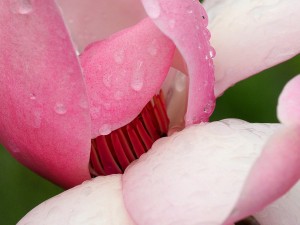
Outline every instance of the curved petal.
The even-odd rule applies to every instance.
[[[60,7],[61,7],[64,19],[71,33],[74,42],[79,52],[82,52],[84,48],[92,42],[104,39],[112,34],[124,29],[132,26],[145,17],[146,15],[140,0],[64,0],[56,0]]]
[[[300,17],[299,11],[300,7],[300,1],[296,0],[285,1],[275,0],[262,0],[258,1],[248,0],[242,0],[238,1],[230,0],[208,0],[203,4],[207,9],[210,21],[209,27],[212,37],[211,41],[217,52],[217,54],[214,60],[215,66],[216,83],[215,92],[216,96],[220,95],[229,87],[233,85],[237,82],[261,71],[272,66],[291,58],[300,52],[300,42],[298,37],[300,36],[300,27],[299,23]]]
[[[172,132],[181,130],[185,128],[184,116],[186,111],[187,93],[187,76],[184,74],[173,68],[171,68],[165,81],[162,88],[164,93],[167,111],[168,116],[170,120],[169,131],[169,136]]]
[[[192,126],[167,138],[161,139],[155,143],[150,151],[128,167],[123,176],[123,195],[126,207],[133,220],[139,225],[158,224],[164,225],[169,224],[179,225],[201,224],[220,225],[227,217],[236,204],[251,167],[259,155],[264,144],[270,135],[277,129],[279,125],[250,124],[244,121],[232,120],[222,121]]]
[[[89,178],[88,166],[90,143],[90,118],[84,84],[77,59],[63,22],[57,9],[52,0],[38,1],[25,1],[3,0],[0,4],[0,44],[1,48],[0,57],[0,100],[1,104],[0,117],[0,140],[3,144],[18,161],[47,178],[65,187],[69,187]]]
[[[38,224],[49,225],[64,225],[68,224],[77,225],[81,225],[85,224],[92,225],[134,225],[134,224],[128,215],[124,206],[121,188],[121,175],[113,175],[109,176],[95,178],[91,181],[85,182],[81,185],[64,192],[63,193],[48,200],[38,206],[28,213],[23,219],[19,221],[18,225]]]
[[[225,224],[229,224],[233,222],[255,213],[261,210],[266,206],[274,201],[288,191],[300,178],[300,126],[296,127],[285,127],[274,134],[269,140],[265,146],[261,155],[253,167],[242,192],[239,200],[233,212],[227,220]]]
[[[255,215],[255,218],[263,225],[294,225],[299,224],[300,218],[300,206],[299,202],[300,196],[300,182],[298,182],[289,192],[279,199],[272,204],[268,206],[260,212]]]
[[[89,97],[92,122],[92,136],[105,135],[116,129],[125,125],[131,121],[141,112],[143,108],[160,89],[172,63],[175,47],[171,40],[164,35],[153,23],[150,19],[145,19],[135,26],[114,35],[108,39],[103,41],[94,43],[85,50],[80,58],[87,87],[87,92]]]
[[[278,117],[281,122],[288,125],[292,125],[296,124],[300,125],[300,75],[297,76],[287,83],[279,98],[279,100],[277,110]]]
[[[207,16],[205,11],[198,1],[190,0],[183,1],[165,0],[142,0],[142,2],[148,15],[159,28],[164,33],[174,42],[187,64],[187,69],[189,77],[189,88],[187,112],[185,117],[186,125],[207,121],[213,111],[215,104],[215,100],[213,91],[214,85],[214,80],[213,65],[211,57],[215,56],[214,50],[209,43],[210,34],[206,27],[207,25]]]

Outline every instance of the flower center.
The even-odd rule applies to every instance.
[[[131,122],[107,135],[99,136],[91,141],[91,150],[89,167],[91,176],[94,177],[102,175],[118,174],[123,173],[130,163],[140,157],[141,155],[149,150],[154,142],[159,138],[167,136],[169,125],[169,119],[167,115],[164,99],[162,91],[157,95],[155,95],[151,101],[147,104],[139,115]]]

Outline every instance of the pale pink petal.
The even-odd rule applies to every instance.
[[[175,225],[205,224],[214,225],[221,225],[231,212],[239,198],[248,174],[252,166],[258,157],[264,144],[273,132],[278,129],[278,125],[256,124],[250,124],[246,122],[237,120],[226,120],[220,122],[216,122],[188,127],[184,130],[169,137],[161,139],[155,143],[150,151],[135,162],[126,170],[123,176],[123,194],[126,207],[134,222],[139,225],[157,224],[164,225],[170,224]]]
[[[257,1],[249,0],[222,0],[206,0],[204,5],[208,12],[210,24],[208,25],[212,35],[212,44],[216,50],[217,54],[214,60],[215,66],[216,83],[215,92],[216,96],[220,95],[229,87],[239,81],[290,58],[296,55],[300,52],[300,41],[298,37],[300,36],[300,13],[299,15],[300,4],[299,0],[282,1],[278,0],[261,0]]]
[[[189,77],[189,86],[188,103],[185,121],[187,126],[194,123],[198,123],[202,121],[207,121],[214,109],[215,101],[213,90],[214,86],[214,80],[213,65],[211,57],[215,54],[214,50],[209,43],[210,34],[206,27],[207,25],[207,16],[205,11],[198,1],[190,0],[181,1],[167,0],[142,0],[142,2],[148,15],[159,28],[164,33],[174,42],[184,59],[185,60]]]
[[[67,187],[77,184],[89,178],[88,166],[90,142],[90,118],[83,80],[78,62],[62,20],[53,0],[33,1],[3,0],[0,3],[0,44],[1,48],[0,57],[0,100],[1,104],[0,117],[0,141],[16,159],[26,166],[58,184]]]
[[[299,202],[300,196],[300,182],[298,182],[291,190],[282,197],[255,215],[255,218],[263,225],[296,225],[300,224],[300,206]]]
[[[113,176],[99,177],[87,182],[85,182],[81,185],[64,192],[63,193],[48,200],[38,206],[28,213],[17,225],[26,225],[33,224],[37,225],[41,224],[46,225],[64,225],[68,224],[75,225],[134,225],[134,224],[128,215],[124,205],[122,196],[121,175],[111,175]]]
[[[159,91],[172,63],[175,47],[171,40],[167,37],[154,25],[149,18],[142,21],[137,25],[131,28],[118,33],[103,41],[94,43],[85,50],[80,58],[87,87],[87,90],[90,102],[90,107],[92,122],[92,137],[109,133],[113,130],[125,125],[134,119],[141,111],[148,101]]]
[[[289,190],[300,178],[300,126],[296,127],[284,127],[273,135],[264,147],[264,150],[251,171],[239,200],[232,214],[227,221],[228,223],[236,221],[261,210],[266,206],[274,201]]]
[[[300,75],[298,75],[290,81],[287,84],[281,94],[279,98],[279,100],[277,110],[278,117],[281,122],[285,124],[290,125],[296,124],[300,125]]]
[[[62,9],[63,16],[72,36],[74,42],[79,52],[81,52],[86,46],[95,41],[101,40],[125,28],[132,26],[145,17],[146,15],[140,0],[56,0],[56,1]]]

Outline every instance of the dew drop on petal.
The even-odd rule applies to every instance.
[[[154,39],[150,44],[148,48],[147,49],[148,53],[152,56],[153,56],[157,55],[158,51],[158,43],[156,39]]]
[[[118,51],[114,53],[114,61],[118,64],[122,64],[124,60],[125,56],[125,53],[123,49],[119,49]]]
[[[204,28],[203,31],[205,37],[209,40],[211,38],[211,34],[209,30],[206,28]]]
[[[11,11],[16,14],[20,14],[25,15],[31,13],[33,10],[33,8],[31,0],[10,0]]]
[[[189,5],[186,10],[188,14],[192,14],[193,12],[193,7],[192,9]]]
[[[67,110],[64,104],[62,103],[56,103],[55,107],[54,108],[55,112],[58,114],[62,115],[66,113],[67,111]]]
[[[214,48],[212,47],[210,47],[209,54],[210,58],[214,58],[216,56],[216,52]]]
[[[148,1],[144,1],[144,6],[146,10],[147,8],[147,12],[149,16],[149,17],[154,19],[159,17],[161,12],[161,9],[160,4],[158,0],[146,0]]]
[[[214,104],[212,102],[208,102],[206,106],[205,106],[203,110],[205,112],[203,113],[211,114],[214,108]]]
[[[144,84],[144,71],[142,69],[143,63],[142,61],[138,61],[137,64],[136,68],[132,75],[131,81],[131,85],[132,89],[136,91],[140,91],[142,88]]]
[[[36,95],[33,93],[30,94],[30,99],[32,100],[36,100]]]
[[[99,135],[106,135],[110,134],[112,130],[111,129],[111,125],[107,124],[102,125],[99,129]]]
[[[33,125],[35,128],[39,128],[41,125],[42,118],[41,113],[41,111],[37,111],[39,110],[33,112],[33,114],[34,118],[33,116]]]

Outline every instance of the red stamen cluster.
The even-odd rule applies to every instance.
[[[169,123],[162,91],[158,95],[154,96],[152,100],[147,104],[139,115],[131,122],[125,126],[118,129],[107,135],[98,137],[92,140],[90,160],[90,172],[93,177],[101,175],[118,174],[123,172],[131,162],[140,157],[144,153],[148,151],[156,140],[167,135]]]

